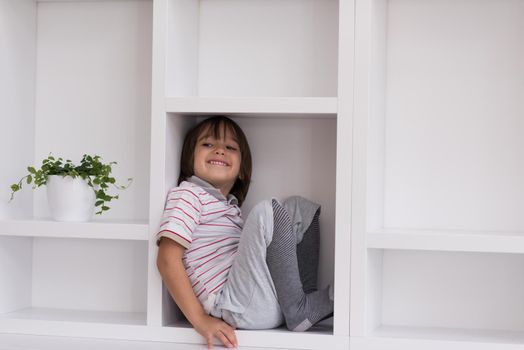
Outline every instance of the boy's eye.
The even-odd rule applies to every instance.
[[[207,147],[211,147],[214,145],[210,143],[203,143],[202,146]]]
[[[237,148],[234,146],[228,145],[225,147],[229,150],[233,151],[237,151]]]

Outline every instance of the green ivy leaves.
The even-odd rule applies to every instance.
[[[43,160],[40,169],[36,169],[31,166],[27,167],[28,174],[21,178],[19,182],[10,186],[12,191],[10,201],[14,199],[14,193],[22,189],[22,185],[24,182],[29,185],[33,184],[32,188],[35,189],[46,184],[49,175],[53,175],[79,177],[83,179],[92,187],[95,192],[97,200],[95,204],[98,210],[96,214],[101,214],[111,208],[107,205],[111,200],[120,198],[118,195],[113,196],[107,193],[110,184],[121,191],[131,186],[133,178],[128,178],[128,184],[125,186],[117,185],[115,178],[111,176],[112,166],[118,164],[115,162],[103,163],[101,157],[97,155],[83,155],[79,166],[74,165],[71,160],[60,158],[57,159],[50,154],[48,158]]]

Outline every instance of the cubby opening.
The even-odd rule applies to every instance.
[[[524,176],[523,137],[524,132],[522,86],[524,79],[524,36],[524,3],[512,0],[446,1],[373,0],[370,4],[370,89],[368,135],[368,210],[367,225],[368,231],[392,228],[467,231],[517,232],[524,237],[524,186],[521,180]]]
[[[338,0],[251,0],[247,1],[225,0],[169,0],[167,12],[168,29],[167,36],[167,61],[166,92],[169,97],[204,96],[237,97],[314,97],[337,97],[338,51]]]
[[[11,131],[10,144],[0,150],[0,154],[5,161],[13,163],[13,167],[0,177],[0,195],[7,200],[9,196],[8,188],[26,174],[27,165],[40,166],[43,159],[50,154],[79,163],[83,154],[99,154],[105,162],[117,161],[112,173],[120,184],[127,184],[127,178],[133,177],[133,184],[121,194],[120,199],[112,202],[111,210],[94,219],[106,220],[147,222],[149,213],[149,187],[151,87],[152,1],[29,1],[6,10],[14,19],[9,36],[16,44],[8,41],[9,54],[1,66],[9,73],[9,80],[2,84],[2,93],[14,89],[14,96],[1,110],[6,119],[1,121],[3,129]],[[2,203],[0,207],[0,218],[22,220],[43,219],[50,217],[45,187],[32,192],[27,184],[10,205]],[[19,82],[14,85],[10,85],[13,74]],[[19,22],[28,25],[28,30],[21,30]]]
[[[103,240],[0,236],[0,243],[0,284],[2,288],[0,292],[0,319],[99,323],[133,325],[146,325],[147,259],[147,241]]]
[[[321,234],[319,276],[319,287],[325,287],[334,280],[335,208],[335,188],[337,121],[335,115],[318,115],[288,116],[284,114],[266,115],[246,113],[229,115],[243,129],[249,142],[253,160],[252,183],[246,200],[242,208],[244,219],[256,203],[273,197],[284,199],[292,195],[300,195],[321,204],[321,214],[320,218]],[[180,154],[184,136],[189,128],[211,115],[168,113],[166,123],[166,154],[166,190],[175,185],[178,177]],[[163,325],[168,326],[182,326],[186,324],[182,315],[168,293],[164,289],[163,298]],[[332,324],[320,326],[316,331],[332,332]]]
[[[524,305],[521,296],[524,291],[524,279],[521,272],[524,261],[524,255],[518,254],[467,253],[407,250],[380,250],[370,249],[368,256],[368,335],[379,337],[403,337],[442,340],[486,341],[491,342],[522,342],[524,338]]]

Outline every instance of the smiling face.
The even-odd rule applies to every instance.
[[[194,174],[212,185],[221,191],[224,196],[228,195],[239,175],[241,162],[241,154],[239,145],[235,138],[232,137],[233,132],[229,132],[225,128],[221,128],[220,134],[218,138],[213,135],[209,130],[205,130],[198,139],[195,147],[194,156]]]

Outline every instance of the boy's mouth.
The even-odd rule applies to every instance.
[[[219,160],[210,160],[209,159],[208,164],[220,166],[229,166],[229,164],[223,161]]]

